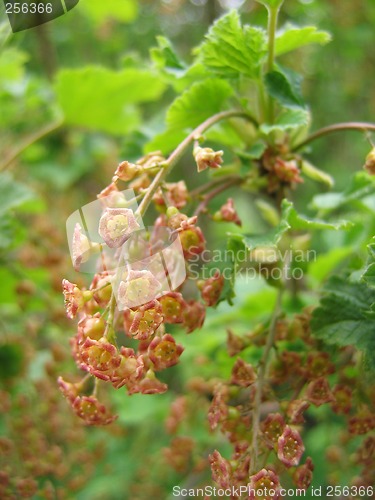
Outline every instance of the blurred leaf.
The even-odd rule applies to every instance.
[[[368,245],[369,261],[361,278],[369,287],[374,288],[375,288],[375,238],[373,238],[373,242]]]
[[[266,149],[266,144],[262,142],[256,142],[248,149],[244,151],[240,150],[236,151],[236,153],[240,158],[249,159],[259,159],[262,155]]]
[[[22,369],[24,362],[24,352],[21,344],[15,343],[6,343],[0,346],[0,379],[9,379],[17,376],[21,374]]]
[[[154,136],[147,144],[145,148],[146,153],[156,151],[161,151],[165,154],[170,152],[186,137],[186,133],[181,130],[174,130],[168,129],[161,133]]]
[[[365,197],[375,193],[375,178],[364,172],[357,172],[354,176],[348,188],[343,193],[334,193],[320,194],[313,197],[312,205],[315,209],[324,210],[333,210],[353,201],[362,199]]]
[[[186,65],[180,60],[173,48],[172,44],[167,38],[162,36],[157,36],[158,47],[151,48],[150,52],[152,60],[153,60],[158,68],[164,69],[169,72],[177,76],[185,74],[186,69]]]
[[[286,107],[299,108],[304,106],[302,99],[295,92],[291,84],[288,79],[284,74],[279,71],[273,71],[265,74],[265,83],[266,89],[270,96],[277,100],[280,104]]]
[[[309,162],[303,159],[301,165],[301,169],[304,174],[311,179],[324,184],[328,187],[332,188],[334,184],[334,179],[330,175],[314,166]]]
[[[59,103],[64,112],[66,122],[71,125],[82,126],[91,129],[98,130],[118,135],[122,135],[137,126],[140,120],[138,110],[132,105],[137,103],[151,101],[160,97],[165,88],[165,84],[158,80],[153,72],[133,68],[115,71],[99,66],[88,66],[81,69],[68,69],[62,70],[58,73],[55,87]]]
[[[301,28],[295,27],[291,25],[287,25],[281,32],[277,34],[275,45],[275,51],[276,55],[280,55],[310,44],[318,44],[323,45],[331,41],[331,35],[325,31],[320,31],[314,26],[308,26]]]
[[[203,44],[197,49],[197,53],[202,57],[203,64],[213,72],[225,77],[233,78],[243,74],[251,78],[258,78],[261,64],[266,53],[266,37],[263,29],[248,26],[242,27],[238,12],[233,10],[228,13],[216,21],[210,29]]]
[[[20,183],[13,180],[12,176],[8,173],[0,173],[0,215],[12,209],[16,208],[20,206],[31,199],[35,196],[32,190],[25,185]]]
[[[218,79],[208,79],[194,84],[173,102],[168,111],[167,116],[167,124],[170,129],[179,129],[192,128],[198,125],[214,114],[225,109],[224,105],[226,101],[233,93],[233,89],[226,81]]]
[[[0,251],[11,247],[15,239],[16,233],[16,226],[13,216],[12,218],[9,214],[5,214],[0,217]]]
[[[262,124],[260,128],[263,133],[268,134],[272,132],[279,131],[285,132],[285,131],[297,128],[308,125],[310,118],[310,114],[307,110],[303,109],[289,109],[281,114],[272,125],[266,124]]]
[[[371,308],[375,301],[375,290],[361,283],[352,283],[341,277],[334,276],[330,279],[324,289],[325,294],[321,300],[319,307],[314,310],[311,323],[312,330],[315,336],[330,344],[336,345],[340,347],[351,345],[365,351],[365,355],[371,363],[373,368],[375,367],[375,319],[371,312]]]
[[[311,262],[309,265],[309,275],[320,282],[324,280],[340,263],[353,253],[353,247],[341,247],[339,248],[334,248],[330,250],[326,253],[318,256],[315,261]]]
[[[138,4],[136,0],[80,0],[78,8],[82,10],[95,24],[102,24],[110,18],[121,22],[128,23],[133,21],[136,19],[138,12]]]
[[[21,51],[14,47],[10,47],[0,52],[0,82],[13,81],[21,80],[24,76],[24,64],[28,61],[29,57],[26,53]]]
[[[345,220],[341,220],[336,222],[330,222],[318,219],[312,219],[308,218],[303,215],[297,213],[291,202],[287,200],[283,200],[282,205],[282,217],[284,217],[290,225],[293,230],[305,230],[326,229],[335,230],[348,229],[353,226],[353,222]]]
[[[249,235],[243,234],[228,233],[229,239],[228,248],[235,253],[246,249],[248,252],[259,247],[275,247],[280,240],[284,233],[290,229],[295,230],[306,230],[331,229],[335,230],[346,229],[352,226],[352,223],[347,221],[341,221],[333,223],[316,219],[311,219],[304,216],[305,215],[298,214],[292,203],[288,200],[284,199],[281,206],[282,210],[281,217],[277,225],[268,231],[262,234]]]

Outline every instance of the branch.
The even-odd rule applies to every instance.
[[[319,138],[336,132],[348,130],[354,130],[364,132],[371,130],[371,131],[375,131],[375,124],[371,123],[363,122],[345,122],[335,124],[322,128],[317,131],[313,133],[300,143],[295,146],[291,151],[297,151],[305,146],[311,142]]]
[[[225,111],[214,115],[202,123],[187,136],[171,154],[167,160],[160,166],[162,167],[149,187],[143,199],[138,208],[137,213],[138,216],[143,216],[151,202],[153,197],[159,186],[164,180],[184,153],[188,146],[203,134],[208,129],[219,121],[233,117],[242,117],[251,121],[253,121],[252,117],[245,112],[241,111],[233,110],[231,111]]]
[[[204,211],[208,203],[219,194],[224,191],[233,186],[239,184],[244,181],[243,180],[243,179],[239,177],[235,177],[220,185],[215,189],[214,189],[206,195],[202,201],[197,207],[193,215],[195,216],[199,216],[202,211]]]
[[[43,138],[59,128],[62,124],[64,122],[60,119],[48,125],[36,132],[26,137],[23,142],[7,156],[0,164],[0,172],[6,170],[18,156],[22,154],[29,146]]]
[[[258,439],[260,419],[260,414],[263,390],[267,371],[269,355],[275,340],[276,330],[276,324],[280,311],[283,292],[283,288],[280,288],[278,292],[274,309],[271,319],[267,340],[263,355],[260,364],[254,404],[252,427],[253,428],[252,441],[252,459],[250,464],[252,472],[253,473],[257,472],[258,444]]]

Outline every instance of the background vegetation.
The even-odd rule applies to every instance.
[[[82,0],[74,10],[51,23],[11,36],[4,13],[0,17],[0,384],[2,470],[9,473],[21,491],[33,498],[122,499],[168,498],[173,484],[193,484],[210,474],[205,468],[193,475],[171,469],[162,450],[171,442],[165,423],[172,398],[183,392],[192,375],[207,379],[229,373],[233,363],[224,351],[227,327],[243,333],[255,327],[254,320],[267,312],[267,302],[274,292],[257,281],[251,290],[239,282],[234,310],[222,303],[199,333],[185,339],[184,363],[170,370],[168,381],[171,391],[163,395],[127,398],[120,390],[109,395],[121,418],[107,429],[87,429],[72,415],[55,386],[58,374],[74,370],[69,351],[69,340],[74,328],[66,319],[61,292],[61,278],[85,281],[85,276],[73,272],[69,257],[64,224],[70,212],[91,201],[108,182],[119,160],[134,160],[153,147],[152,137],[164,130],[165,110],[176,94],[151,68],[159,64],[155,51],[150,65],[149,49],[156,46],[156,36],[168,36],[183,59],[190,61],[192,47],[197,46],[213,20],[231,7],[240,7],[245,22],[265,25],[264,8],[254,1],[217,0],[105,0]],[[313,130],[336,121],[374,121],[375,99],[375,58],[374,43],[375,3],[370,0],[286,0],[281,21],[304,25],[314,24],[332,33],[333,41],[323,48],[315,46],[302,49],[287,63],[308,74],[303,89],[314,115]],[[351,174],[361,167],[370,145],[361,136],[348,132],[319,141],[309,158],[334,176],[337,190],[345,188]],[[340,422],[335,421],[315,427],[309,435],[310,452],[316,463],[315,485],[326,484],[329,478],[345,484],[345,470],[340,471],[339,462],[327,462],[327,451],[336,452]],[[198,454],[214,448],[217,438],[208,432],[204,413],[195,412],[186,431],[199,443]],[[321,252],[329,246],[338,252],[325,262],[327,272],[350,252],[350,239],[344,242],[338,235],[336,240],[321,239]],[[299,192],[298,204],[305,207],[307,197],[320,188],[308,181]],[[190,179],[191,160],[187,157],[174,172],[172,177]],[[228,228],[205,228],[219,242]],[[262,223],[251,217],[250,211],[246,228],[254,230]],[[190,185],[191,189],[200,181],[194,176]],[[324,277],[316,268],[316,282]],[[34,494],[36,477],[40,493]]]

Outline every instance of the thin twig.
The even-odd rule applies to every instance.
[[[59,128],[63,122],[61,119],[48,125],[36,132],[32,134],[25,138],[23,142],[16,148],[10,152],[0,164],[0,172],[6,170],[18,156],[19,156],[30,146]]]
[[[208,203],[219,194],[229,188],[242,182],[242,178],[232,178],[225,183],[221,185],[218,186],[218,187],[207,194],[202,201],[197,207],[193,215],[194,216],[199,216],[201,212],[203,212],[206,208]]]
[[[370,131],[375,131],[375,124],[371,123],[363,122],[344,122],[331,125],[320,129],[313,133],[300,143],[293,147],[292,151],[297,151],[304,147],[308,144],[317,139],[325,136],[329,134],[341,131],[350,130],[354,130],[362,132]]]
[[[225,119],[233,117],[242,117],[251,121],[251,117],[247,113],[242,111],[233,110],[231,111],[225,111],[214,115],[201,124],[187,136],[171,154],[158,173],[149,187],[145,196],[139,206],[137,212],[137,216],[143,216],[151,202],[154,195],[159,186],[167,176],[184,153],[188,146],[198,137],[202,135],[205,131],[218,122]]]
[[[226,176],[214,179],[211,181],[199,186],[196,188],[190,191],[190,195],[192,199],[203,193],[210,190],[223,183],[232,179],[242,179],[238,176],[230,175]]]
[[[281,304],[283,292],[283,288],[280,288],[278,292],[274,309],[272,315],[266,344],[260,364],[256,389],[254,404],[252,428],[252,460],[250,466],[253,474],[257,469],[258,445],[258,439],[260,419],[260,411],[265,380],[267,372],[269,355],[275,340],[277,319],[280,313]]]

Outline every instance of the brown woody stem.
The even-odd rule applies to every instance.
[[[226,111],[216,114],[209,118],[201,124],[187,136],[171,154],[164,164],[165,166],[158,173],[149,187],[143,199],[138,208],[137,213],[138,216],[142,217],[150,204],[155,193],[160,185],[171,171],[175,165],[184,153],[187,148],[200,136],[208,129],[218,122],[222,120],[234,117],[242,117],[251,121],[252,121],[252,117],[245,112],[241,111],[234,110],[230,111]]]
[[[375,124],[371,123],[363,122],[345,122],[331,125],[320,129],[313,133],[300,143],[293,147],[292,151],[297,151],[304,147],[308,144],[312,142],[317,139],[336,132],[348,130],[354,130],[362,132],[371,131],[375,131]]]

